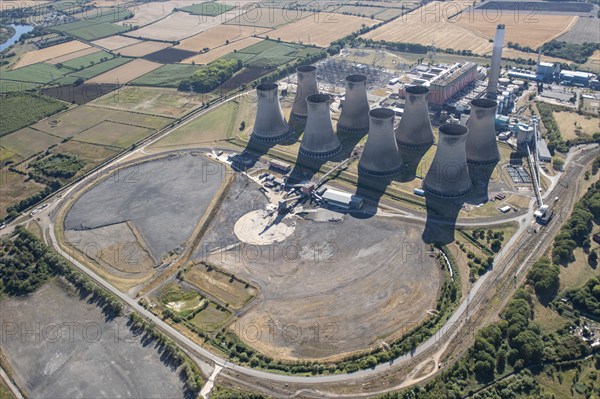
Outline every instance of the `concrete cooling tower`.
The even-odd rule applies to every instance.
[[[308,157],[317,158],[326,158],[334,155],[340,152],[342,148],[339,140],[336,136],[333,127],[330,114],[330,105],[331,97],[326,94],[315,94],[310,96],[306,99],[308,112],[306,124],[300,147],[300,154]]]
[[[338,132],[364,134],[369,131],[369,111],[370,109],[367,97],[366,84],[367,77],[363,75],[350,75],[346,77],[346,86],[345,99],[337,126]]]
[[[369,112],[370,122],[370,127],[368,136],[358,167],[360,172],[374,176],[391,176],[396,174],[401,170],[402,162],[394,135],[394,118],[395,114],[393,110],[382,108],[374,109]]]
[[[278,85],[274,83],[264,83],[257,86],[257,111],[251,138],[256,141],[263,142],[278,142],[288,137],[291,131],[289,126],[286,122],[280,105],[278,93]]]
[[[296,94],[291,112],[291,117],[300,120],[305,120],[308,113],[306,99],[308,97],[319,93],[317,84],[316,71],[316,67],[311,65],[304,65],[306,66],[301,66],[296,69],[297,73],[297,85]]]
[[[427,98],[429,91],[428,87],[420,86],[411,86],[406,88],[406,101],[403,115],[396,131],[396,140],[400,146],[417,148],[431,146],[434,142],[434,138],[429,116]]]
[[[472,185],[466,160],[466,142],[468,131],[467,127],[457,124],[444,124],[439,127],[439,133],[438,144],[435,156],[424,180],[423,187],[425,191],[435,196],[448,198],[461,197],[470,193],[472,189]]]
[[[497,102],[489,99],[476,99],[471,102],[471,110],[469,118],[466,125],[469,131],[466,142],[466,155],[468,164],[481,165],[487,165],[496,164],[500,158],[499,152],[496,140],[495,121]]]

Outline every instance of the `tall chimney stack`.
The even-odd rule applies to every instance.
[[[278,85],[274,83],[264,83],[257,86],[257,112],[251,138],[256,141],[263,142],[277,142],[283,140],[289,136],[290,132],[290,127],[286,122],[280,105],[278,93]]]
[[[316,158],[328,158],[340,152],[342,148],[341,144],[334,131],[330,114],[330,107],[331,97],[326,94],[315,94],[307,97],[306,101],[308,110],[306,124],[300,147],[300,154],[307,157]]]
[[[496,164],[500,158],[499,152],[496,140],[495,127],[495,119],[497,106],[497,102],[489,99],[480,98],[472,101],[470,115],[467,121],[466,126],[469,131],[466,143],[466,149],[467,163],[475,165],[487,165]]]
[[[394,135],[394,111],[384,108],[378,108],[369,111],[370,121],[370,126],[367,139],[358,167],[359,171],[368,175],[377,176],[391,176],[396,174],[401,170],[402,162]]]
[[[429,116],[428,103],[427,97],[430,89],[424,86],[410,86],[405,89],[406,97],[404,112],[401,118],[395,134],[399,146],[413,148],[428,147],[434,143],[434,138]]]
[[[316,74],[316,67],[311,65],[305,65],[297,68],[297,87],[294,101],[291,112],[291,117],[298,120],[306,120],[308,112],[306,98],[312,95],[318,94],[318,90]]]
[[[498,24],[494,37],[493,48],[491,63],[488,76],[487,97],[495,100],[497,93],[498,81],[500,73],[501,62],[504,39],[505,31],[505,24]]]
[[[363,75],[350,75],[346,77],[346,86],[345,99],[341,114],[337,124],[337,128],[338,132],[362,134],[366,134],[369,130],[369,111],[370,109],[367,96],[366,85],[367,76]]]

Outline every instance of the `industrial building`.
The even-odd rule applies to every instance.
[[[329,205],[344,209],[359,209],[363,207],[364,202],[362,198],[353,194],[348,193],[343,191],[336,190],[328,188],[321,196],[322,200]]]
[[[274,83],[264,83],[257,86],[257,111],[251,138],[254,140],[262,142],[277,142],[285,139],[291,134],[291,129],[284,119],[284,115],[280,103],[278,93],[278,85]]]
[[[306,124],[300,147],[300,154],[312,158],[328,158],[338,153],[342,150],[341,144],[334,131],[330,113],[330,107],[331,99],[330,95],[324,94],[314,94],[306,98],[307,108],[307,113]]]
[[[370,128],[367,140],[358,166],[359,172],[370,175],[377,176],[391,176],[396,174],[401,170],[402,162],[399,152],[394,133],[394,111],[384,108],[379,108],[370,111]]]
[[[578,71],[562,70],[559,75],[559,77],[561,84],[572,85],[577,86],[586,87],[590,86],[591,81],[596,78],[595,74],[586,72]]]
[[[369,112],[370,108],[367,96],[367,90],[366,85],[367,77],[364,75],[357,74],[355,75],[350,75],[345,78],[346,84],[346,89],[344,102],[342,108],[341,114],[338,121],[337,128],[338,132],[361,134],[366,134],[369,129]]]

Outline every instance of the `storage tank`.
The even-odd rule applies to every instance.
[[[398,149],[394,134],[394,111],[386,108],[379,108],[369,111],[370,123],[370,127],[365,145],[358,167],[359,171],[366,174],[374,176],[391,176],[396,174],[401,170],[402,162]]]
[[[365,134],[369,131],[369,111],[370,109],[367,97],[366,84],[367,77],[364,75],[350,75],[346,77],[346,88],[344,104],[337,124],[337,131],[346,133]]]
[[[428,98],[429,89],[424,86],[410,86],[405,89],[406,97],[404,112],[396,130],[395,135],[397,141],[400,146],[416,148],[431,146],[434,142],[434,138],[429,116],[427,96]]]
[[[306,97],[313,95],[318,94],[318,90],[316,74],[316,67],[311,65],[305,65],[297,68],[297,86],[296,93],[291,112],[291,117],[300,120],[305,120],[307,117],[307,108]]]
[[[505,87],[509,85],[511,82],[510,78],[504,77],[498,79],[498,84]]]
[[[534,131],[533,127],[521,124],[517,126],[517,145],[519,146],[523,146],[528,143],[533,139]]]
[[[459,124],[444,124],[439,127],[439,133],[437,149],[434,158],[425,178],[423,183],[423,187],[428,193],[438,197],[451,198],[463,197],[470,193],[472,189],[472,185],[468,169],[466,158],[466,142],[468,131],[466,127]]]
[[[495,121],[497,102],[489,99],[476,99],[471,102],[471,112],[466,125],[469,131],[466,142],[466,154],[468,163],[478,165],[489,165],[497,163],[500,158],[499,152],[496,140]]]
[[[280,104],[278,93],[278,85],[274,83],[264,83],[257,86],[257,111],[251,138],[256,141],[263,142],[277,142],[286,139],[289,135],[291,131],[289,126],[286,122]]]
[[[340,152],[342,148],[339,140],[335,134],[332,123],[330,113],[330,107],[331,97],[326,94],[314,94],[306,98],[308,112],[303,136],[300,147],[300,154],[312,158],[328,158]]]

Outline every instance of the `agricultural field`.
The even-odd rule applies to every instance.
[[[600,73],[600,50],[596,50],[588,59],[586,63],[582,65],[582,66],[595,73]]]
[[[5,11],[23,8],[27,8],[41,5],[46,4],[50,1],[42,0],[3,0],[0,6],[0,11]]]
[[[13,154],[18,156],[22,159],[26,159],[37,153],[45,150],[51,146],[60,143],[62,139],[56,136],[30,128],[25,128],[2,137],[2,141],[1,146]],[[1,158],[6,158],[3,154]]]
[[[128,30],[131,28],[113,23],[130,17],[134,14],[122,7],[116,7],[114,8],[103,8],[97,9],[97,15],[82,15],[82,19],[78,21],[61,25],[54,26],[52,29],[85,40],[91,41],[114,35]]]
[[[280,8],[260,7],[248,11],[233,18],[225,22],[225,24],[247,26],[265,28],[274,28],[289,23],[294,22],[309,15],[312,15],[312,13],[286,9]]]
[[[388,11],[394,11],[387,16],[389,13],[385,13],[387,19],[388,18],[401,14],[401,9],[391,9],[383,7],[371,6],[363,6],[345,5],[333,11],[334,10],[329,10],[329,12],[333,12],[341,14],[351,15],[369,18],[373,18],[381,20],[383,18],[379,18],[378,14]]]
[[[252,45],[262,42],[262,39],[253,37],[246,37],[246,38],[229,43],[229,44],[214,48],[208,52],[196,55],[181,62],[192,64],[190,63],[200,64],[207,64],[231,53],[247,48]],[[237,55],[232,54],[233,58]]]
[[[133,85],[167,87],[177,87],[181,81],[188,78],[196,71],[202,68],[202,66],[181,64],[169,64],[160,67],[130,82]]]
[[[178,7],[184,7],[189,4],[189,0],[170,0],[168,1],[138,2],[126,5],[127,8],[134,13],[133,17],[124,21],[118,22],[118,24],[131,24],[135,26],[145,26],[165,17],[173,12],[174,9]]]
[[[9,80],[21,82],[25,82],[46,84],[58,79],[70,72],[68,69],[61,69],[53,65],[43,62],[35,64],[29,65],[21,68],[2,72],[2,80]]]
[[[174,89],[165,88],[134,86],[128,86],[106,95],[93,101],[90,105],[145,113],[169,117],[179,117],[200,106],[206,97],[197,94],[181,92]]]
[[[271,30],[267,28],[257,28],[246,26],[241,26],[221,24],[184,40],[174,48],[198,52],[206,48],[212,49],[225,45],[227,41],[232,42],[244,39],[253,35],[254,34],[261,34]]]
[[[304,56],[309,53],[322,51],[316,48],[307,48],[303,46],[278,42],[271,40],[264,40],[233,53],[225,55],[224,58],[228,58],[241,59],[245,66],[254,67],[276,67],[295,60],[296,59]],[[255,40],[257,38],[250,38],[245,40],[251,39]],[[241,42],[236,42],[236,44]]]
[[[595,133],[600,132],[599,118],[586,115],[580,115],[575,112],[562,112],[554,111],[553,116],[558,125],[561,135],[564,140],[573,140],[587,136],[590,137]]]
[[[360,29],[364,26],[376,25],[377,21],[367,18],[335,14],[337,15],[330,15],[326,18],[322,18],[308,17],[280,27],[268,33],[270,38],[279,39],[283,41],[315,45],[322,47],[327,47],[334,41]],[[388,25],[383,28],[387,29]]]
[[[92,42],[93,45],[99,46],[107,50],[115,50],[132,45],[141,43],[141,41],[136,39],[124,36],[116,35],[97,40]]]
[[[62,153],[68,153],[76,155],[86,163],[81,173],[85,173],[104,161],[118,154],[121,150],[114,147],[108,147],[99,145],[91,144],[70,140],[65,142],[61,142],[58,146],[51,149],[50,151],[55,154]]]
[[[18,94],[0,97],[0,137],[30,125],[45,117],[52,115],[67,108],[67,105],[50,97],[31,94]]]
[[[68,42],[59,44],[42,49],[29,51],[23,54],[17,63],[13,67],[13,69],[17,69],[23,67],[41,62],[46,61],[82,50],[90,47],[90,46],[82,42],[75,40]]]
[[[114,58],[113,54],[103,51],[99,51],[89,54],[76,58],[66,61],[60,63],[65,67],[73,69],[80,70],[108,60]]]
[[[189,51],[170,47],[146,55],[144,59],[151,61],[162,63],[173,63],[180,62],[190,57],[195,56],[196,52]]]
[[[196,16],[183,12],[176,12],[163,19],[134,31],[130,32],[127,36],[138,38],[154,39],[156,40],[176,42],[197,34],[221,23],[220,17],[204,17],[200,18]]]
[[[102,51],[94,47],[91,47],[84,49],[58,57],[45,61],[54,65],[72,60],[85,56]]]
[[[73,72],[69,74],[63,78],[58,80],[57,83],[64,84],[70,84],[74,83],[77,79],[81,78],[85,80],[101,74],[116,68],[131,61],[131,58],[120,57],[116,57],[106,61],[90,66],[82,70]]]
[[[80,105],[99,97],[111,91],[115,90],[118,86],[109,84],[82,84],[77,86],[69,85],[56,86],[48,88],[42,89],[40,93],[66,102]]]
[[[7,168],[2,168],[0,171],[0,217],[4,217],[7,215],[6,208],[17,203],[22,200],[42,190],[44,186],[27,177],[11,171],[7,170]],[[0,154],[3,152],[2,147],[0,147]]]
[[[184,275],[184,279],[202,291],[209,294],[235,309],[240,309],[253,298],[257,294],[257,290],[248,284],[222,272],[214,269],[208,265],[202,264],[196,264],[187,270]]]
[[[179,9],[192,15],[211,16],[215,16],[220,15],[235,8],[236,7],[225,4],[216,2],[204,2],[200,3],[185,7]]]
[[[600,36],[600,20],[597,18],[586,18],[580,17],[577,21],[574,27],[567,32],[559,36],[556,40],[576,44],[582,44],[586,42],[595,42]]]
[[[163,65],[142,59],[135,59],[134,61],[110,70],[100,75],[98,75],[87,81],[87,83],[114,84],[124,84],[158,68]]]
[[[4,94],[5,93],[13,93],[18,92],[20,93],[34,90],[40,87],[42,85],[38,83],[26,82],[21,82],[4,80],[0,79],[0,93]]]
[[[148,41],[144,41],[142,42],[118,49],[118,53],[124,56],[135,57],[141,57],[169,47],[171,46],[171,44],[162,42]]]
[[[109,121],[104,121],[79,134],[71,140],[92,144],[96,144],[124,149],[130,148],[132,144],[136,143],[149,136],[153,131],[152,129],[126,124]]]
[[[150,129],[159,129],[171,123],[172,119],[161,117],[96,107],[92,107],[87,105],[83,105],[62,113],[54,119],[50,118],[39,122],[33,125],[32,128],[62,138],[73,138],[77,139],[77,135],[105,121],[111,121],[117,123],[128,124],[142,127]]]

